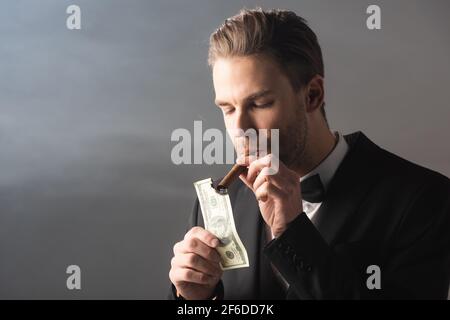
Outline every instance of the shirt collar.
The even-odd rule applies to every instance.
[[[326,192],[330,182],[334,175],[337,169],[344,158],[349,148],[347,143],[343,137],[337,130],[334,134],[338,137],[338,141],[336,145],[329,155],[317,166],[311,171],[305,175],[300,178],[300,182],[313,175],[318,174]]]

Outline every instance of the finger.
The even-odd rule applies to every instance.
[[[216,250],[206,245],[198,239],[194,237],[190,237],[178,243],[174,247],[174,254],[177,255],[187,253],[194,253],[199,255],[205,259],[210,261],[216,263],[220,262],[220,256]]]
[[[270,168],[265,166],[257,176],[254,183],[253,184],[253,190],[257,190],[265,181],[269,182],[275,185],[277,188],[282,189],[284,184],[285,185],[290,181],[286,181],[281,175],[271,175],[270,172]]]
[[[270,174],[271,168],[265,166],[259,173],[256,178],[252,186],[253,190],[257,190],[265,181],[269,182],[275,185],[278,189],[284,190],[291,184],[295,185],[299,185],[299,180],[296,175],[293,178],[284,172],[280,172],[280,174],[274,174],[276,175]]]
[[[269,167],[271,163],[271,158],[272,156],[273,155],[269,154],[265,156],[254,161],[249,164],[247,175],[246,177],[247,181],[253,185],[258,174],[264,167]]]
[[[258,159],[256,155],[241,155],[236,158],[236,164],[238,164],[242,166],[247,166],[254,161]]]
[[[176,268],[178,269],[173,269],[169,272],[169,276],[173,284],[177,285],[182,282],[187,282],[200,284],[205,285],[213,285],[217,282],[217,278],[195,270],[187,268]]]
[[[173,258],[171,262],[173,268],[189,268],[201,272],[205,273],[212,276],[219,276],[222,272],[218,262],[217,263],[213,263],[209,261],[198,255],[191,253],[187,253],[185,254],[178,255]]]
[[[274,175],[272,166],[274,163],[275,155],[269,154],[265,156],[250,163],[247,173],[243,173],[240,177],[243,182],[253,191],[257,189],[264,181],[272,181],[278,188],[282,188],[286,181],[284,181],[284,177],[288,178],[286,167],[278,161],[276,161],[278,169]],[[249,163],[247,162],[241,160],[241,163]],[[279,170],[281,166],[282,170]]]
[[[213,248],[216,248],[220,243],[216,236],[215,236],[210,232],[201,227],[197,226],[192,228],[185,234],[185,239],[192,237],[194,237],[198,239],[204,243],[205,244]]]
[[[256,191],[255,189],[255,195],[258,200],[258,201],[262,201],[264,202],[268,200],[266,199],[273,198],[282,198],[284,197],[284,193],[274,185],[268,182],[264,182]]]
[[[253,191],[254,191],[253,187],[251,183],[247,181],[246,174],[247,173],[243,173],[239,175],[239,177],[241,180],[242,181],[243,181],[245,185]]]

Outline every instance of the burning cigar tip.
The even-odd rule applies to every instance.
[[[240,174],[244,172],[247,168],[238,164],[235,164],[227,174],[218,184],[216,188],[215,188],[218,193],[222,194],[226,194],[229,186],[238,178]]]

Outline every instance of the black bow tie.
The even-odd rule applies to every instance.
[[[320,178],[319,174],[316,174],[312,176],[305,179],[305,180],[301,181],[301,191],[303,200],[304,200],[311,203],[318,203],[323,201],[325,194],[325,190]]]

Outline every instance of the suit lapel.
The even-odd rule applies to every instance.
[[[372,163],[376,163],[374,157],[377,154],[373,152],[377,146],[370,141],[364,134],[360,132],[355,133],[344,137],[349,145],[349,150],[331,181],[324,200],[318,211],[312,221],[327,243],[332,244],[339,242],[340,237],[346,234],[346,224],[350,219],[352,215],[356,214],[359,207],[366,197],[376,179],[379,167],[370,167]]]

